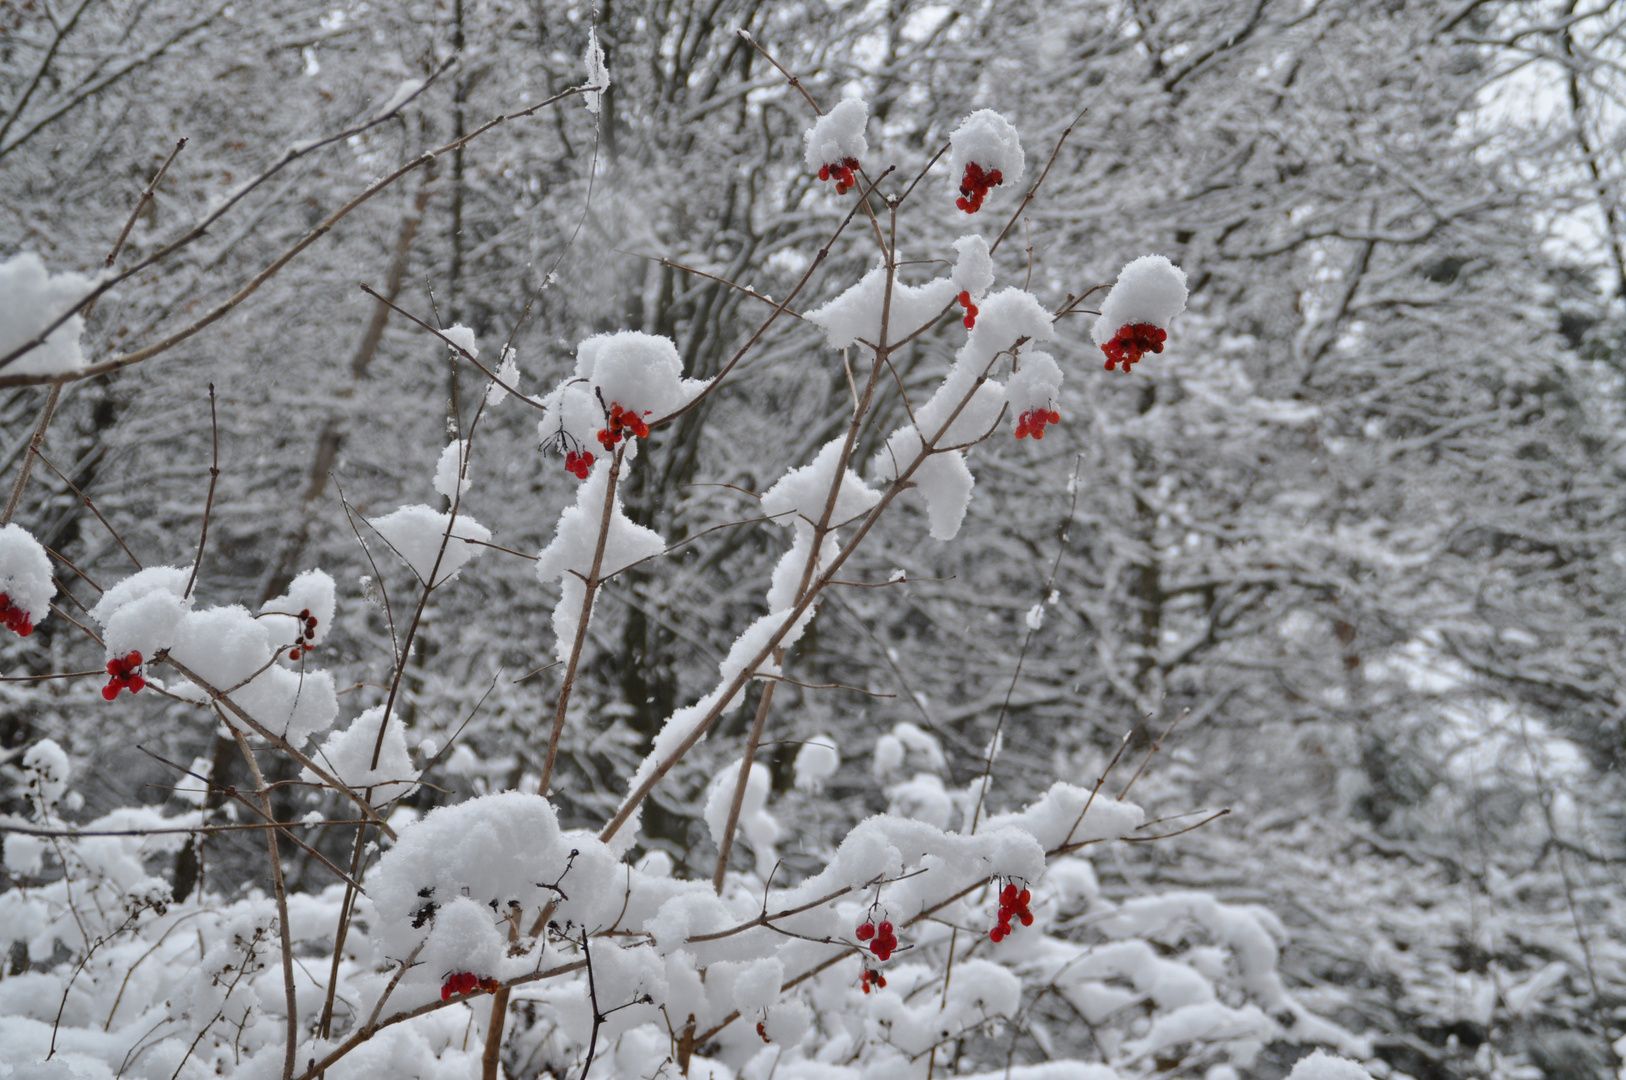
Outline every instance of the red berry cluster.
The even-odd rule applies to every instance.
[[[1033,409],[1022,414],[1018,419],[1015,437],[1019,439],[1031,436],[1036,440],[1042,440],[1044,436],[1044,429],[1047,424],[1059,424],[1061,420],[1059,412],[1047,409]]]
[[[974,162],[968,162],[960,189],[961,197],[956,200],[957,207],[969,214],[975,213],[981,209],[983,201],[992,188],[1001,184],[1003,179],[1001,171],[996,169],[985,173],[981,166]]]
[[[871,952],[881,961],[887,961],[899,945],[892,922],[884,920],[877,925],[871,920],[867,920],[854,931],[861,942],[868,942]]]
[[[1117,332],[1113,339],[1101,347],[1106,356],[1105,370],[1114,370],[1116,363],[1122,362],[1124,372],[1129,372],[1133,364],[1141,359],[1145,352],[1161,353],[1167,337],[1167,331],[1153,324],[1142,323],[1123,326]]]
[[[872,985],[877,989],[885,988],[887,984],[884,975],[879,972],[865,968],[862,973],[862,989],[865,994],[870,994]]]
[[[501,987],[498,981],[491,977],[480,978],[470,971],[448,975],[441,991],[441,1000],[446,1001],[455,995],[471,994],[478,990],[494,993]]]
[[[842,162],[823,165],[819,171],[819,179],[826,182],[834,178],[836,182],[836,194],[841,195],[856,186],[855,173],[861,166],[857,158],[847,157]]]
[[[566,453],[565,460],[565,467],[567,471],[581,480],[586,480],[590,469],[595,459],[593,454],[585,450],[580,452],[572,450]]]
[[[105,667],[110,679],[102,691],[102,696],[109,701],[113,701],[121,690],[128,689],[132,694],[137,693],[145,687],[146,681],[138,671],[143,662],[142,654],[138,651],[132,651],[121,659],[116,658],[108,661]]]
[[[307,609],[302,609],[298,616],[302,623],[301,640],[289,650],[288,659],[292,661],[298,661],[304,655],[314,650],[314,638],[318,621]]]
[[[968,291],[962,291],[957,298],[959,303],[966,311],[963,321],[965,327],[968,331],[974,327],[978,309],[972,301]]]
[[[606,450],[610,450],[625,437],[632,436],[645,439],[649,433],[649,425],[636,413],[612,401],[609,409],[608,426],[597,432],[597,439]],[[592,460],[591,455],[585,455],[590,466]],[[578,477],[585,479],[581,472],[577,472]],[[569,460],[567,455],[567,470],[569,467]]]
[[[12,605],[9,595],[4,593],[0,593],[0,613],[3,613],[6,627],[21,637],[28,637],[33,631],[33,626],[29,614],[21,609]]]
[[[990,939],[997,944],[1013,932],[1012,917],[1018,918],[1023,926],[1030,926],[1034,919],[1028,907],[1031,899],[1031,892],[1025,888],[1020,888],[1014,883],[1008,883],[1001,892],[998,921],[997,926],[990,932]]]

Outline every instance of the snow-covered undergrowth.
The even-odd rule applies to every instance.
[[[1021,439],[1057,422],[1062,365],[1036,346],[1053,340],[1055,315],[1026,287],[997,287],[994,255],[1004,232],[962,235],[947,273],[911,284],[900,279],[898,247],[882,247],[876,267],[807,316],[831,350],[859,349],[845,429],[765,489],[759,509],[784,551],[762,591],[765,611],[725,651],[713,689],[665,719],[642,762],[619,779],[621,804],[597,832],[562,829],[547,795],[562,731],[574,682],[605,581],[668,550],[666,538],[628,518],[619,494],[652,430],[682,415],[723,380],[686,379],[675,342],[629,330],[581,341],[573,370],[547,394],[522,400],[540,413],[538,436],[581,484],[536,560],[536,577],[562,585],[552,618],[562,689],[535,737],[548,752],[541,782],[417,814],[396,804],[424,781],[393,710],[418,617],[392,612],[401,635],[388,702],[342,722],[335,681],[309,658],[334,623],[335,583],[309,570],[260,610],[199,602],[187,567],[150,567],[110,586],[89,615],[106,654],[108,698],[156,692],[237,744],[255,777],[253,790],[208,790],[209,804],[176,816],[131,807],[72,825],[70,761],[48,740],[26,753],[33,814],[4,822],[10,889],[0,894],[0,937],[14,945],[15,972],[0,983],[0,1076],[199,1078],[562,1076],[847,1080],[989,1074],[999,1040],[1031,1037],[1049,1063],[1005,1070],[1010,1077],[1106,1080],[1184,1069],[1227,1080],[1274,1043],[1317,1044],[1365,1058],[1366,1042],[1305,1008],[1276,970],[1285,931],[1269,911],[1188,891],[1111,901],[1100,895],[1090,857],[1107,844],[1156,840],[1139,807],[1092,784],[1059,783],[1017,812],[985,813],[986,788],[945,785],[942,749],[930,732],[902,723],[877,743],[873,763],[893,810],[860,822],[797,881],[781,875],[775,847],[784,836],[758,749],[788,654],[817,616],[820,596],[897,498],[922,498],[933,539],[954,540],[976,485],[967,450],[1008,430]],[[497,387],[438,459],[431,484],[446,506],[410,505],[369,520],[378,558],[400,557],[427,596],[456,584],[493,535],[458,506],[481,454],[480,419],[510,396],[521,372],[505,350]],[[660,780],[746,696],[752,681],[766,685],[742,751],[713,781],[703,816],[721,852],[715,879],[677,877],[663,854],[636,855],[642,806]],[[1101,307],[1123,325],[1097,325],[1105,353],[1158,351],[1186,297],[1184,274],[1160,256],[1131,263]],[[864,464],[855,455],[889,382],[890,353],[948,317],[966,330],[947,372]],[[956,129],[949,160],[965,214],[1014,195],[1026,169],[1015,127],[984,109]],[[270,861],[266,886],[226,897],[157,874],[157,857],[185,852],[201,829],[241,829],[265,840]],[[808,168],[865,176],[867,105],[849,99],[807,133]],[[0,546],[0,575],[26,619],[43,620],[52,592],[41,548],[16,527]],[[302,782],[330,790],[337,813],[277,822],[261,757],[276,757]],[[822,736],[797,757],[796,787],[812,793],[841,766],[841,746]],[[321,860],[339,881],[319,894],[288,892],[281,861],[296,848]],[[1077,1020],[1060,1032],[1030,1023],[1032,1003],[1053,995]],[[348,867],[314,851],[310,840],[330,828],[354,839]],[[1345,1080],[1361,1067],[1313,1060],[1299,1080]],[[473,332],[454,326],[442,336],[470,362],[478,362]],[[728,858],[736,833],[752,852],[751,870]],[[896,194],[870,208],[896,220],[906,201]],[[51,284],[24,262],[31,289]]]

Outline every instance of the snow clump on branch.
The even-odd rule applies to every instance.
[[[843,194],[855,185],[854,172],[859,169],[868,147],[864,132],[868,119],[868,105],[862,98],[847,98],[838,103],[830,112],[821,116],[804,134],[805,151],[804,160],[807,168],[818,173],[820,181],[836,180],[836,194]]]
[[[0,263],[0,356],[7,355],[39,334],[64,311],[81,301],[96,285],[92,278],[69,272],[50,274],[39,255],[24,251]],[[85,321],[76,313],[46,337],[43,343],[0,369],[7,375],[59,375],[85,367],[80,341]]]
[[[56,593],[49,559],[42,545],[28,532],[15,524],[6,524],[0,531],[0,612],[7,627],[20,636],[26,637],[31,634],[37,621],[43,620]]]
[[[958,191],[957,206],[967,213],[977,213],[989,191],[1007,181],[1014,186],[1020,184],[1025,172],[1025,162],[1018,132],[1005,117],[993,110],[983,109],[969,115],[952,133],[948,175],[951,183]]]
[[[1105,300],[1092,331],[1092,339],[1106,354],[1105,368],[1111,371],[1120,361],[1126,374],[1145,352],[1161,353],[1171,321],[1185,309],[1188,293],[1185,273],[1163,255],[1144,255],[1125,265]]]

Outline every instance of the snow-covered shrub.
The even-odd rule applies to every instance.
[[[1186,891],[1114,902],[1100,894],[1089,855],[1108,844],[1151,839],[1141,808],[1092,784],[1058,782],[1018,809],[994,813],[984,779],[956,785],[937,734],[905,720],[875,740],[870,772],[890,804],[829,845],[799,852],[818,865],[790,873],[779,854],[793,838],[776,814],[771,769],[760,757],[775,687],[832,585],[898,499],[921,498],[931,539],[956,538],[976,486],[968,452],[1013,425],[1020,439],[1058,422],[1063,363],[1035,346],[1054,341],[1056,316],[1027,285],[997,288],[1000,234],[957,237],[947,272],[906,283],[897,246],[883,241],[875,266],[806,316],[832,352],[858,350],[848,419],[759,494],[769,543],[783,549],[761,588],[760,614],[722,651],[713,687],[663,719],[645,756],[605,782],[616,802],[595,831],[560,825],[555,756],[567,726],[601,723],[570,705],[607,581],[671,549],[661,532],[633,520],[622,501],[651,433],[683,416],[728,378],[688,379],[675,341],[629,329],[581,340],[573,369],[537,398],[518,392],[518,358],[505,348],[492,387],[422,480],[444,499],[367,517],[370,533],[409,567],[418,587],[413,612],[388,611],[392,652],[386,700],[339,723],[341,691],[315,660],[342,612],[328,574],[308,569],[259,606],[198,601],[196,566],[151,566],[110,585],[88,614],[106,661],[108,700],[151,692],[236,745],[253,776],[252,788],[224,787],[186,768],[180,815],[130,807],[71,825],[57,811],[69,795],[69,758],[48,740],[26,753],[31,815],[5,821],[9,889],[0,895],[0,925],[20,947],[21,971],[0,983],[0,1065],[79,1076],[495,1076],[504,1061],[529,1076],[912,1078],[994,1064],[988,1041],[1023,1024],[1036,997],[1054,995],[1079,1017],[1047,1066],[1006,1071],[1028,1077],[1146,1078],[1176,1066],[1247,1070],[1268,1043],[1319,1044],[1364,1058],[1369,1045],[1300,1002],[1277,971],[1284,929],[1268,911]],[[424,614],[439,591],[462,587],[494,534],[463,510],[488,408],[537,410],[540,442],[580,484],[535,559],[535,580],[560,586],[551,624],[563,678],[534,735],[542,771],[420,816],[401,805],[447,748],[409,745],[400,712]],[[748,699],[757,705],[741,750],[713,775],[701,814],[719,852],[714,875],[679,873],[663,851],[639,851],[642,814],[655,788]],[[240,829],[267,847],[266,886],[182,898],[148,863],[208,832]],[[1021,141],[1009,120],[985,108],[956,127],[947,164],[966,213],[1026,173]],[[1152,327],[1164,335],[1185,304],[1184,276],[1165,259],[1132,261],[1102,309],[1109,344]],[[866,164],[868,104],[849,97],[805,133],[806,165],[845,197]],[[945,321],[958,342],[949,368],[890,433],[880,425],[895,351]],[[7,526],[0,552],[14,606],[38,619],[53,594],[43,551],[21,527]],[[818,735],[797,751],[795,788],[813,798],[842,766],[835,739]],[[894,178],[865,209],[906,230],[914,214],[949,215]],[[294,849],[324,865],[342,882],[316,894],[288,889],[285,864]],[[315,809],[291,821],[275,799],[291,783],[327,792],[340,817]],[[440,335],[470,364],[479,363],[474,331],[456,326]],[[590,108],[609,84],[596,42],[589,44]],[[349,838],[350,857],[334,861],[316,839],[326,829]],[[473,752],[459,745],[447,770],[473,774]],[[748,871],[729,858],[736,833],[752,850]],[[1350,1074],[1317,1060],[1300,1080]]]

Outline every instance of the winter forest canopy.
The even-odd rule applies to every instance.
[[[0,1078],[565,1078],[1168,1080],[1611,1080],[1626,1073],[1626,688],[1626,5],[1612,0],[1057,0],[1041,2],[432,0],[400,4],[147,0],[0,0],[0,951]]]

